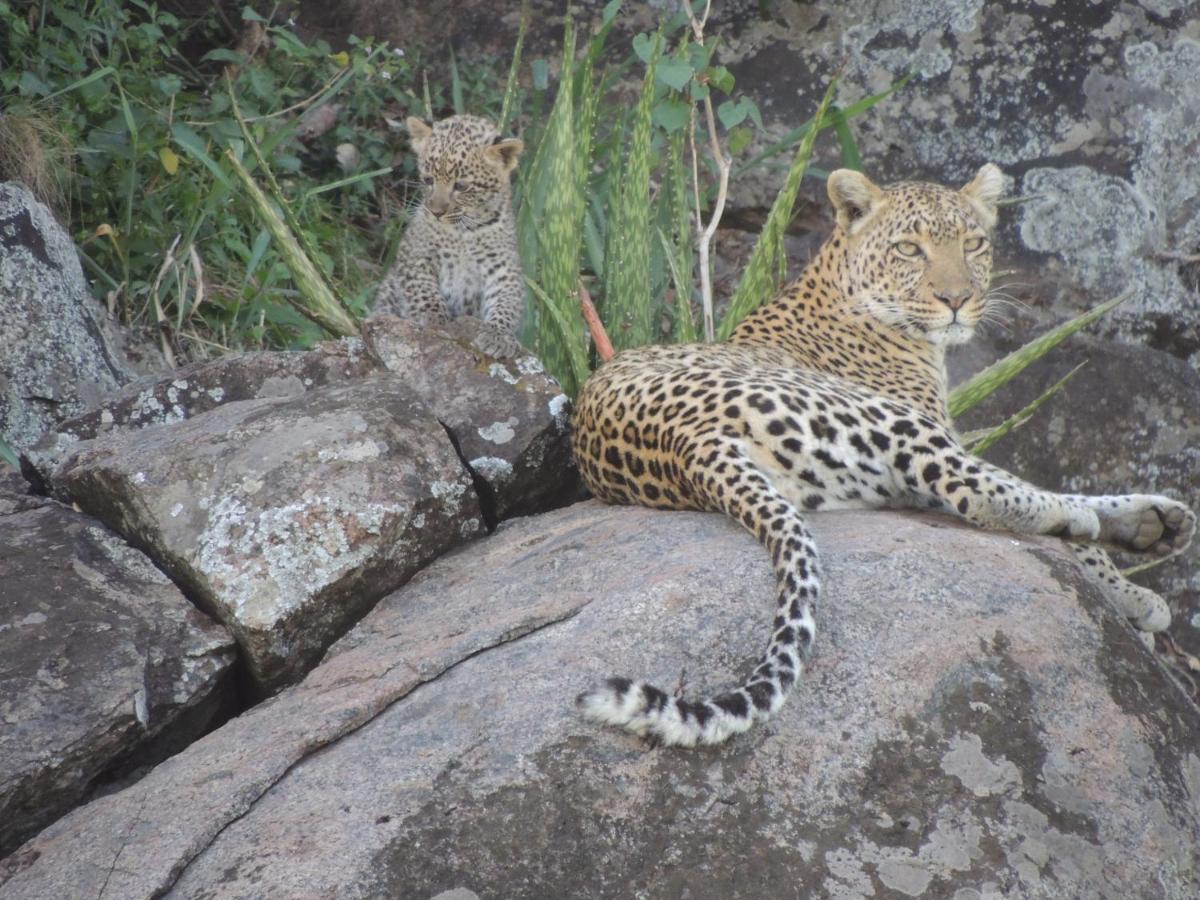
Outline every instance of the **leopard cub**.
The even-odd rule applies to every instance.
[[[512,357],[524,352],[515,335],[523,317],[525,296],[511,197],[510,178],[523,148],[521,140],[501,137],[493,123],[480,117],[456,115],[430,125],[412,116],[406,122],[425,190],[401,240],[394,264],[377,291],[375,311],[391,313],[426,324],[439,324],[464,315],[479,317],[485,325],[474,345],[493,357]]]

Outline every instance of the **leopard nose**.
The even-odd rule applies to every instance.
[[[939,301],[946,305],[953,311],[959,310],[971,297],[973,293],[972,288],[965,287],[957,290],[951,289],[935,290],[934,295]]]

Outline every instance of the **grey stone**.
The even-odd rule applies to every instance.
[[[479,323],[462,318],[435,329],[424,329],[391,315],[376,315],[363,325],[367,353],[384,368],[404,378],[447,430],[463,460],[471,469],[486,512],[492,522],[561,506],[582,496],[581,482],[570,450],[568,424],[570,400],[533,355],[526,355],[513,360],[494,360],[483,357],[470,343],[479,333]]]
[[[1049,400],[1029,423],[1006,436],[985,453],[985,458],[1046,488],[1062,492],[1101,494],[1137,492],[1166,494],[1200,510],[1200,372],[1172,355],[1143,347],[1078,335],[1032,366],[955,423],[963,431],[995,426],[1034,400],[1077,365],[1087,362],[1058,396]],[[1171,632],[1191,654],[1200,654],[1200,545],[1194,544],[1182,554],[1133,578],[1168,598],[1174,612]],[[1122,559],[1124,565],[1135,565],[1144,561],[1133,556]],[[1017,343],[1015,337],[1002,345],[1007,350]]]
[[[370,605],[448,547],[482,532],[483,524],[471,481],[440,425],[400,379],[385,374],[312,392],[228,402],[190,418],[65,444],[59,453],[42,460],[39,475],[58,497],[100,518],[149,555],[187,591],[192,600],[225,624],[237,638],[255,688],[268,693],[299,677]]]
[[[92,802],[51,826],[9,858],[0,893],[29,900],[110,893],[118,897],[431,897],[452,889],[495,898],[547,897],[1002,896],[1080,897],[1191,896],[1197,893],[1200,714],[1089,585],[1057,541],[975,531],[946,519],[912,514],[838,513],[811,516],[828,584],[818,615],[818,648],[792,700],[771,722],[721,747],[688,751],[658,749],[577,718],[570,698],[610,674],[646,675],[667,688],[686,677],[688,692],[711,692],[742,678],[763,643],[771,610],[772,576],[760,545],[720,516],[604,507],[588,503],[506,525],[487,541],[435,563],[382,603],[302,682],[194,744],[127,790]]]
[[[52,426],[97,404],[106,395],[138,376],[112,337],[106,314],[90,295],[73,243],[45,206],[20,184],[0,183],[0,316],[5,336],[0,345],[0,438],[20,451],[32,445]]]
[[[236,652],[230,635],[194,608],[150,562],[94,520],[52,502],[29,497],[10,506],[5,495],[21,498],[17,488],[0,487],[0,857],[107,782],[137,766],[152,764],[197,738],[232,702],[231,666]]]
[[[25,452],[33,463],[48,463],[69,444],[110,432],[135,430],[151,425],[180,422],[227,403],[255,399],[297,397],[326,386],[359,380],[377,369],[376,365],[362,355],[362,340],[349,339],[320,343],[312,350],[300,352],[256,352],[234,353],[210,361],[188,365],[157,381],[130,385],[104,400],[96,409],[58,424],[48,438]]]

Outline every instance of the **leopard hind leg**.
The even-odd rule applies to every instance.
[[[707,699],[691,701],[675,697],[648,683],[617,677],[579,696],[576,703],[586,717],[652,738],[665,745],[717,744],[772,716],[780,708],[801,674],[815,633],[813,611],[819,595],[820,579],[816,546],[797,508],[773,486],[766,474],[747,458],[739,445],[732,442],[710,448],[715,458],[701,488],[711,506],[721,509],[755,535],[771,554],[777,581],[776,613],[768,646],[750,677],[738,688]]]
[[[1089,579],[1099,586],[1110,599],[1140,632],[1139,636],[1152,648],[1152,638],[1146,642],[1152,633],[1165,630],[1171,622],[1170,610],[1164,599],[1154,591],[1131,582],[1121,572],[1104,549],[1094,544],[1077,542],[1067,542]]]

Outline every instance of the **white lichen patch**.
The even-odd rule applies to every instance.
[[[519,380],[506,366],[500,363],[493,363],[489,366],[488,373],[491,377],[499,378],[509,384],[516,385]]]
[[[941,767],[946,773],[959,779],[965,787],[978,797],[1002,794],[1021,786],[1020,772],[1013,763],[1000,756],[998,763],[990,760],[982,753],[982,740],[977,734],[956,735],[950,742],[951,748],[942,756]]]
[[[277,507],[250,509],[239,495],[226,495],[211,506],[207,529],[201,540],[195,567],[203,574],[217,602],[228,609],[243,627],[268,630],[310,602],[311,598],[359,567],[369,558],[383,549],[365,535],[380,535],[388,521],[411,512],[405,504],[380,504],[308,491],[293,502]]]
[[[177,518],[185,508],[183,503],[175,503],[169,511],[170,518]]]
[[[360,463],[379,458],[382,454],[379,446],[374,440],[364,440],[337,447],[321,449],[318,453],[318,460],[322,462],[337,461]]]
[[[458,481],[437,480],[430,485],[430,491],[433,498],[442,502],[456,505],[467,489],[466,483]]]
[[[223,401],[225,394],[224,389],[220,387],[216,387],[207,391],[209,398],[216,403],[220,403]]]
[[[570,398],[565,394],[559,394],[548,400],[548,409],[550,414],[559,428],[563,429],[567,427],[570,404]]]
[[[516,434],[514,428],[520,422],[516,417],[511,416],[503,421],[498,421],[486,426],[477,429],[477,433],[484,439],[496,444],[505,444],[512,440]]]
[[[514,474],[512,464],[507,460],[497,457],[480,457],[471,460],[469,464],[472,470],[490,482],[497,483],[503,483],[511,480]]]

